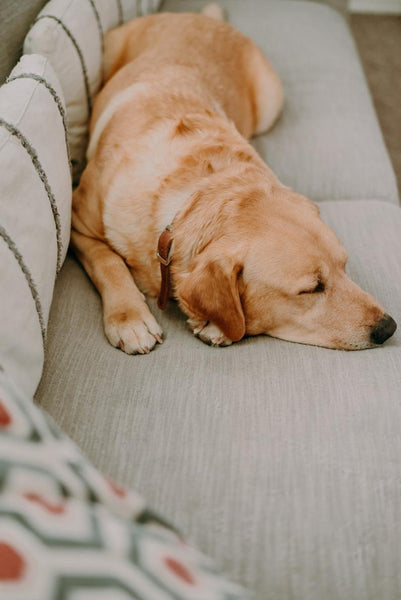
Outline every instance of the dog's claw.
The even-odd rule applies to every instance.
[[[192,331],[195,336],[199,336],[198,335],[207,324],[207,321],[199,321],[191,319],[188,319],[187,322]]]
[[[205,343],[213,347],[219,347],[231,345],[232,341],[225,336],[220,330],[217,326],[212,323],[204,321],[196,321],[189,319],[188,323],[192,330],[195,336]]]

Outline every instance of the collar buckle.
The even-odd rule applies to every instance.
[[[168,251],[167,257],[165,258],[161,255],[159,251],[157,251],[156,255],[159,261],[162,265],[166,267],[170,264],[172,260],[173,246],[173,241],[172,241]]]

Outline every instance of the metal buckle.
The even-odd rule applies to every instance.
[[[172,241],[168,254],[167,259],[165,259],[161,256],[159,252],[157,252],[157,257],[158,259],[161,263],[163,265],[166,267],[171,263],[172,257],[172,253],[173,249],[174,241]]]

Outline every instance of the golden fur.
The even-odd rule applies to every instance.
[[[207,9],[208,14],[159,14],[135,20],[108,33],[105,39],[105,85],[94,103],[87,165],[73,199],[72,246],[102,296],[105,332],[110,342],[129,353],[146,353],[162,340],[162,331],[149,310],[143,295],[157,296],[160,288],[159,264],[156,255],[158,237],[167,224],[173,223],[174,250],[171,268],[174,295],[195,334],[208,343],[225,346],[245,335],[267,334],[294,341],[347,349],[371,347],[370,334],[385,313],[379,304],[345,276],[346,253],[335,235],[319,218],[318,209],[308,199],[283,186],[245,139],[272,127],[282,108],[282,86],[272,67],[256,45],[221,19],[217,7]]]

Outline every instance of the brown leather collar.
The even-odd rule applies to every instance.
[[[157,257],[160,263],[161,277],[161,287],[158,299],[158,306],[162,311],[166,308],[170,293],[170,270],[169,266],[172,260],[173,238],[171,225],[168,225],[159,237],[158,244]]]

